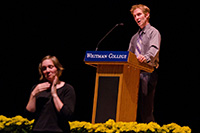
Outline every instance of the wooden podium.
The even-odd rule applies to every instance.
[[[141,70],[152,73],[151,72],[155,69],[147,64],[138,62],[137,58],[133,53],[126,51],[87,51],[84,60],[86,64],[93,66],[97,68],[96,73],[95,89],[94,96],[93,108],[92,119],[92,123],[101,123],[106,121],[109,119],[114,119],[116,122],[121,121],[125,122],[136,121],[137,112],[138,94],[140,71]]]

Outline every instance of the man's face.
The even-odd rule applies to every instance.
[[[146,26],[147,22],[148,24],[148,19],[147,19],[149,15],[150,14],[145,15],[140,8],[136,8],[133,12],[133,16],[136,22],[141,29],[145,28],[143,27]]]

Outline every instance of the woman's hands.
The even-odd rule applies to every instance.
[[[55,77],[52,84],[51,89],[51,94],[53,98],[54,104],[58,112],[60,112],[60,111],[62,108],[64,104],[63,103],[60,99],[57,94],[57,88],[56,88],[58,81],[59,81],[57,76],[55,76]]]
[[[56,87],[59,80],[57,76],[56,75],[52,83],[52,84],[48,82],[46,82],[38,84],[32,92],[28,103],[26,107],[27,110],[31,112],[35,112],[36,108],[36,96],[41,92],[46,90],[51,89],[51,95],[52,95],[55,106],[58,112],[60,112],[60,111],[63,106],[64,105],[60,99],[57,94],[57,87]]]
[[[48,82],[46,82],[38,84],[32,92],[32,96],[36,97],[34,96],[36,96],[41,92],[46,90],[51,89],[51,92],[52,96],[55,95],[57,95],[57,91],[55,90],[57,90],[56,86],[58,81],[58,77],[56,75],[55,77],[52,84],[51,84]]]
[[[56,86],[58,82],[58,77],[56,75],[51,86],[51,95],[53,96],[57,96],[57,90]]]
[[[34,96],[36,96],[41,92],[46,90],[50,88],[51,84],[49,82],[46,82],[38,84],[32,92],[32,96],[36,97]]]
[[[38,84],[32,92],[29,99],[28,103],[26,107],[27,110],[31,112],[35,112],[36,108],[36,96],[41,92],[50,88],[51,84],[49,82],[46,82]]]

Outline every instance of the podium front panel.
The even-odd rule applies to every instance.
[[[95,123],[102,123],[108,120],[108,119],[112,119],[116,120],[116,116],[117,104],[118,97],[119,79],[121,77],[115,77],[99,76],[98,87],[98,94],[97,98],[98,98],[97,102],[96,115]]]
[[[136,121],[137,112],[138,94],[140,74],[140,70],[150,73],[154,71],[153,67],[146,63],[140,63],[136,57],[135,54],[129,51],[87,51],[84,59],[85,63],[92,66],[97,68],[96,73],[95,88],[93,108],[92,119],[92,123],[96,123],[103,122],[107,121],[109,119],[113,119],[116,121],[123,121],[125,122]]]

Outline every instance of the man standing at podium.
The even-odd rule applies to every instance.
[[[151,121],[155,121],[153,113],[154,103],[154,98],[155,90],[157,82],[157,72],[156,72],[159,65],[159,54],[160,48],[161,36],[158,30],[152,26],[151,26],[149,22],[150,16],[150,10],[147,6],[140,4],[138,5],[133,5],[130,11],[132,14],[139,28],[138,32],[132,37],[129,45],[129,49],[128,50],[134,53],[137,57],[138,61],[142,63],[143,62],[147,63],[155,68],[154,72],[151,73],[143,72],[140,73],[140,84],[138,100],[138,110],[137,121],[139,122],[143,122],[147,123]]]

